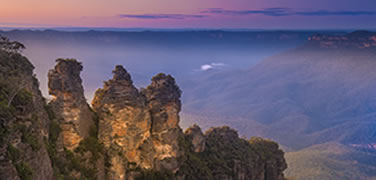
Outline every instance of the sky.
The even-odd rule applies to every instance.
[[[376,0],[2,0],[0,8],[0,27],[96,27],[119,28],[238,28],[263,29],[376,29]]]

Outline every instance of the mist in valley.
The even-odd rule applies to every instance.
[[[102,82],[112,77],[111,72],[117,64],[123,65],[131,74],[136,86],[140,88],[148,85],[151,77],[161,72],[173,75],[180,84],[188,86],[183,88],[189,88],[189,82],[218,71],[237,71],[244,70],[270,56],[298,46],[304,43],[313,32],[250,32],[236,33],[217,31],[197,32],[76,32],[40,31],[6,31],[1,34],[24,43],[27,47],[24,53],[35,66],[35,71],[40,82],[40,86],[43,94],[48,98],[47,75],[49,69],[53,68],[56,58],[74,58],[82,62],[84,66],[82,76],[86,97],[90,102],[96,89],[102,86]]]
[[[376,102],[375,104],[376,89],[375,56],[376,36],[373,32],[360,31],[349,33],[344,32],[286,31],[242,32],[210,31],[154,32],[99,32],[95,31],[81,32],[35,31],[5,31],[0,33],[12,39],[24,43],[27,48],[23,53],[34,65],[43,95],[48,98],[47,73],[55,64],[57,58],[74,58],[82,62],[84,68],[81,75],[87,101],[91,102],[95,91],[103,86],[103,82],[111,78],[111,73],[116,65],[123,65],[131,75],[136,87],[140,89],[150,84],[150,78],[161,72],[172,75],[183,92],[180,125],[184,129],[196,123],[205,130],[212,126],[228,125],[238,130],[240,135],[245,137],[256,136],[264,137],[277,141],[285,151],[289,167],[286,172],[287,176],[296,177],[300,179],[318,172],[327,178],[342,177],[367,178],[376,176],[376,166],[372,160],[376,157],[375,134]],[[338,170],[333,167],[340,167],[350,172],[344,175],[342,170]],[[316,167],[304,162],[314,162],[320,164]],[[359,163],[355,166],[346,166],[354,161]]]

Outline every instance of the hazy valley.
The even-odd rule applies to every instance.
[[[229,167],[218,170],[213,167],[222,163],[214,157],[213,164],[204,164],[196,159],[204,157],[196,154],[195,147],[181,156],[196,162],[185,161],[201,167],[206,166],[210,171],[202,171],[169,161],[162,161],[165,152],[157,150],[164,142],[176,148],[171,151],[179,158],[181,145],[173,144],[178,142],[178,137],[184,136],[179,127],[186,129],[196,122],[204,131],[199,133],[207,139],[206,145],[212,146],[204,154],[215,154],[216,148],[230,149],[229,153],[221,157],[238,159],[243,152],[238,148],[257,149],[255,153],[274,151],[278,148],[260,143],[262,148],[245,145],[242,139],[237,140],[232,149],[220,144],[211,144],[220,138],[228,144],[237,137],[232,130],[222,129],[205,131],[211,127],[227,125],[237,130],[240,137],[258,136],[270,139],[279,143],[284,151],[288,167],[284,172],[289,179],[376,179],[375,169],[376,119],[376,33],[361,31],[351,33],[328,31],[316,32],[312,31],[228,32],[223,31],[155,32],[104,32],[10,31],[0,34],[24,43],[27,48],[24,53],[34,65],[43,95],[54,102],[57,96],[63,95],[66,101],[65,92],[51,92],[52,86],[48,82],[47,73],[55,64],[57,58],[76,58],[83,63],[82,78],[83,88],[75,97],[80,97],[80,109],[89,112],[86,103],[93,100],[95,112],[101,117],[114,122],[111,133],[108,124],[103,125],[102,137],[110,136],[114,139],[120,138],[119,142],[132,142],[132,148],[122,147],[121,152],[130,152],[124,157],[142,168],[151,166],[168,168],[174,171],[178,167],[186,168],[179,176],[196,173],[210,179],[214,177],[225,179],[231,177],[216,173],[226,171]],[[138,136],[131,140],[121,137],[114,137],[116,122],[123,117],[151,118],[144,114],[150,111],[152,118],[147,121],[152,124],[140,124],[135,119],[135,127],[148,127],[138,129],[130,128],[118,129],[118,132],[131,132],[155,144],[142,144]],[[151,88],[159,83],[154,79],[149,87],[149,78],[160,72],[171,74],[182,91],[180,103],[180,94],[172,97],[174,86],[169,86],[161,92],[152,90],[134,90],[138,87]],[[159,98],[163,108],[169,115],[178,112],[172,116],[180,120],[158,125],[159,129],[150,130],[155,133],[146,138],[145,132],[152,128],[153,119],[164,118],[154,111],[152,101],[155,97]],[[253,175],[263,171],[255,167],[246,167],[256,171],[228,170],[233,179],[261,178]],[[117,67],[111,79],[111,72],[118,63],[127,69],[125,76]],[[251,152],[249,161],[258,164],[256,156],[263,157],[262,153],[255,156]],[[102,97],[93,94],[108,79],[103,88]],[[162,128],[168,132],[173,139],[168,139],[157,133],[162,133]],[[282,167],[279,157],[272,156],[273,166],[277,163]],[[138,149],[138,147],[155,149],[150,154]],[[110,147],[116,140],[101,139]],[[114,174],[122,171],[120,166],[110,171]],[[109,153],[115,160],[118,160],[117,151]],[[175,102],[174,106],[164,104],[164,97],[169,102]],[[58,114],[63,108],[56,104],[57,110]],[[149,163],[150,159],[159,159],[154,163]],[[117,84],[117,77],[121,77],[120,85]],[[272,177],[281,172],[276,170]],[[133,76],[129,79],[127,70]],[[78,108],[74,104],[69,109]]]

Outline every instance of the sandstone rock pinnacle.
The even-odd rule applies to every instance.
[[[105,82],[103,88],[96,91],[94,99],[92,103],[94,110],[98,113],[99,119],[99,139],[105,146],[108,152],[108,156],[111,164],[109,175],[111,179],[119,179],[126,176],[127,166],[125,162],[138,165],[140,168],[149,169],[153,167],[153,149],[150,138],[151,120],[150,113],[146,105],[146,98],[134,87],[130,76],[124,68],[118,65],[113,72],[113,78]]]
[[[58,59],[55,68],[49,71],[48,76],[48,82],[49,92],[53,97],[50,104],[58,118],[59,123],[62,130],[60,140],[62,143],[64,147],[70,150],[72,150],[78,146],[81,140],[89,135],[89,129],[94,124],[93,119],[93,114],[90,110],[84,95],[84,90],[82,86],[82,81],[80,77],[80,73],[83,68],[80,62],[74,59]]]
[[[167,75],[160,73],[152,78],[152,82],[147,88],[143,90],[143,94],[146,96],[152,119],[152,126],[151,131],[153,144],[156,150],[155,157],[158,160],[156,164],[157,168],[167,169],[176,172],[179,166],[178,158],[182,156],[184,153],[179,146],[179,138],[183,138],[184,134],[179,126],[179,119],[180,121],[179,113],[181,109],[181,102],[180,100],[181,92],[180,88],[176,84],[175,79],[171,75]]]

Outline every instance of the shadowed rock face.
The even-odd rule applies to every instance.
[[[45,102],[39,89],[39,85],[38,81],[33,75],[34,66],[29,62],[27,58],[18,54],[9,53],[0,49],[0,180],[18,180],[27,177],[38,180],[53,179],[53,171],[44,140],[49,138],[49,118],[44,108]],[[8,107],[7,105],[10,98],[14,93],[15,95]]]
[[[206,143],[204,134],[203,134],[201,129],[198,125],[194,124],[194,125],[187,129],[184,133],[187,138],[192,144],[195,152],[198,153],[203,152],[205,149],[205,143]]]
[[[183,136],[182,130],[179,126],[179,113],[181,109],[181,103],[180,99],[181,95],[181,91],[176,84],[175,80],[172,76],[163,74],[162,73],[153,77],[151,85],[142,91],[145,95],[147,99],[148,107],[150,111],[152,119],[152,126],[151,131],[152,137],[152,141],[156,151],[154,157],[157,159],[156,164],[157,168],[168,169],[174,172],[178,171],[179,161],[176,159],[184,154],[179,148],[178,139]]]
[[[257,137],[254,137],[248,140],[239,137],[237,131],[226,126],[224,127],[220,127],[212,128],[205,132],[206,145],[205,156],[202,157],[207,163],[213,174],[214,179],[237,180],[285,180],[283,172],[287,167],[284,157],[284,152],[280,150],[277,143]]]
[[[83,68],[80,62],[73,59],[56,59],[57,64],[54,69],[49,71],[48,76],[49,93],[53,98],[50,103],[57,117],[62,130],[60,140],[65,148],[72,150],[77,147],[84,137],[88,136],[90,127],[94,124],[93,119],[93,114],[90,110],[85,98],[80,73]]]
[[[148,99],[149,104],[156,107],[157,105],[159,106],[163,106],[170,105],[174,104],[175,108],[179,111],[181,110],[181,104],[180,100],[181,94],[182,93],[180,89],[176,84],[175,79],[170,75],[166,75],[162,73],[160,73],[152,78],[152,81],[150,85],[145,89],[143,89],[143,93],[145,94]],[[151,110],[155,110],[157,109],[153,109]]]
[[[55,61],[57,62],[57,64],[53,70],[50,70],[48,75],[49,79],[48,86],[49,84],[49,93],[53,96],[59,97],[60,93],[66,92],[67,93],[76,93],[83,96],[83,92],[82,81],[80,77],[80,72],[81,72],[83,68],[80,62],[77,61],[73,59],[59,59]]]

